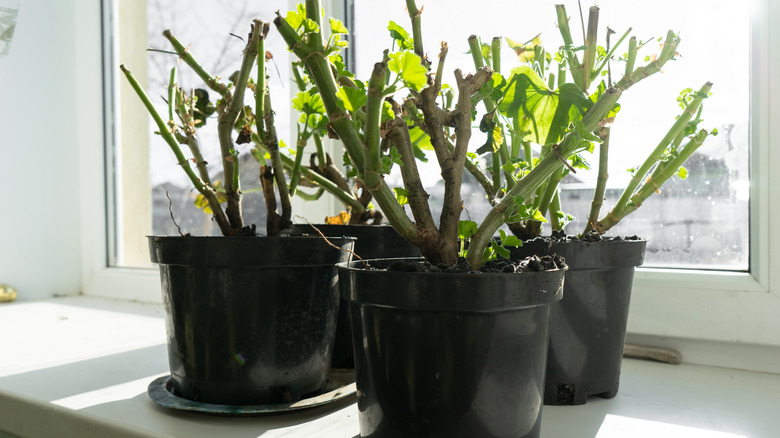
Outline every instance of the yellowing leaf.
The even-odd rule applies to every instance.
[[[493,129],[492,138],[493,136],[493,144],[494,150],[496,150],[502,145],[504,141],[504,137],[503,137],[501,128],[499,125],[495,125]]]
[[[336,216],[330,217],[329,215],[325,219],[325,224],[330,225],[344,225],[348,224],[351,216],[348,212],[342,211]]]

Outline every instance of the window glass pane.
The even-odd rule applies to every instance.
[[[670,179],[657,195],[652,196],[635,212],[609,233],[649,238],[645,266],[748,270],[749,108],[749,9],[725,0],[664,0],[626,3],[615,0],[600,0],[599,43],[608,25],[616,33],[612,38],[613,44],[630,26],[639,40],[650,41],[641,53],[650,57],[661,52],[656,38],[665,36],[668,29],[678,32],[682,40],[677,59],[666,64],[661,72],[628,90],[621,99],[622,108],[613,126],[610,147],[609,184],[602,216],[610,209],[631,177],[627,169],[638,167],[644,158],[658,143],[681,111],[675,99],[684,88],[698,89],[707,81],[713,81],[712,96],[705,101],[702,128],[718,128],[719,135],[708,139],[686,164],[687,180]],[[455,83],[451,73],[457,67],[466,72],[474,70],[467,42],[468,35],[475,34],[487,43],[496,35],[524,43],[539,33],[543,45],[552,52],[562,45],[553,3],[498,0],[489,3],[489,7],[475,8],[465,1],[426,2],[422,17],[425,50],[435,65],[440,40],[449,44],[445,82]],[[410,30],[409,18],[403,6],[384,3],[380,14],[375,2],[356,1],[352,27],[358,78],[367,78],[373,65],[391,43],[387,27],[389,19]],[[595,187],[598,153],[584,156],[593,166],[592,170],[570,175],[562,186],[562,210],[578,218],[565,229],[571,235],[583,230]],[[490,209],[479,185],[472,181],[462,192],[470,218],[479,219]],[[567,2],[575,45],[582,41],[581,21],[576,2]],[[513,52],[505,47],[502,57],[502,72],[506,76],[512,67],[519,65]],[[435,160],[430,160],[425,176],[430,187],[441,179]],[[624,66],[624,62],[612,62],[612,72],[617,81]],[[482,142],[472,139],[472,151]],[[434,197],[440,194],[434,189],[429,192]],[[625,53],[624,46],[615,55]],[[592,2],[582,2],[586,9]]]

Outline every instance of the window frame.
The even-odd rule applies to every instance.
[[[751,24],[751,79],[750,222],[750,272],[742,272],[638,268],[635,277],[628,331],[636,334],[780,346],[780,289],[774,286],[780,267],[780,233],[770,233],[770,217],[780,217],[780,192],[772,192],[771,187],[780,185],[780,175],[770,173],[770,165],[780,153],[770,147],[772,139],[780,137],[780,57],[780,31],[769,24],[780,22],[780,5],[770,0],[753,0]],[[80,142],[82,174],[87,183],[82,184],[82,199],[103,201],[82,203],[83,228],[92,231],[82,233],[84,250],[82,280],[84,294],[122,299],[156,302],[161,300],[157,270],[109,267],[107,261],[109,241],[106,233],[94,230],[108,230],[111,214],[106,211],[112,196],[107,188],[111,173],[104,171],[103,161],[111,163],[110,151],[115,140],[114,129],[119,121],[113,120],[118,76],[112,63],[113,33],[104,38],[103,60],[104,102],[103,151],[94,151],[95,141]],[[116,0],[103,0],[103,32],[115,27],[111,7]],[[345,11],[344,0],[325,0],[326,10]]]

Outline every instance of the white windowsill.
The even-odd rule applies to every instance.
[[[247,418],[215,417],[167,410],[154,404],[145,393],[148,383],[168,370],[161,306],[79,296],[0,305],[0,430],[24,437],[196,437],[232,436],[241,437],[315,437],[351,438],[358,435],[357,409],[353,399],[322,407],[290,414]],[[777,416],[780,375],[759,373],[687,364],[676,366],[628,359],[624,361],[620,394],[613,400],[591,399],[585,407],[544,407],[542,436],[546,438],[677,437],[735,438],[768,438],[776,436],[780,421]]]

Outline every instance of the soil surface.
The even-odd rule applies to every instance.
[[[454,273],[508,273],[565,269],[566,265],[564,259],[558,255],[540,257],[535,255],[519,260],[512,260],[501,257],[483,264],[478,271],[473,270],[472,267],[465,258],[459,258],[455,265],[451,266],[442,264],[438,265],[434,265],[426,261],[397,261],[388,266],[387,271],[404,272]]]
[[[635,235],[622,237],[620,236],[603,236],[595,231],[591,231],[580,236],[570,235],[566,235],[564,231],[552,231],[551,236],[542,236],[531,239],[527,242],[556,242],[575,241],[590,242],[613,241],[622,241],[627,240],[631,241],[642,240],[641,238]]]

